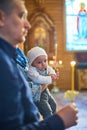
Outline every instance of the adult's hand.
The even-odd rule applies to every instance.
[[[77,107],[75,103],[71,103],[70,105],[64,107],[57,112],[57,113],[61,118],[63,121],[65,125],[65,128],[68,128],[77,124],[77,119],[78,119],[77,115],[78,111]]]

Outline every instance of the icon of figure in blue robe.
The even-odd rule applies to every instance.
[[[77,25],[78,37],[81,38],[87,38],[87,12],[85,8],[85,3],[81,2],[80,5],[80,9],[78,13],[77,20]]]

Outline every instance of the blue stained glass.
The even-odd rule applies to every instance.
[[[66,23],[66,50],[71,51],[87,50],[87,0],[65,0],[65,7]]]

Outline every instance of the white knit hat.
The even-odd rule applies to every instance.
[[[47,57],[47,54],[45,50],[40,47],[36,46],[38,47],[34,47],[28,51],[27,56],[29,63],[29,65],[31,65],[35,59],[39,56],[44,55]]]

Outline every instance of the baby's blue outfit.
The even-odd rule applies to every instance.
[[[34,101],[35,102],[36,102],[40,101],[41,93],[41,85],[38,83],[32,82],[30,78],[29,79],[29,84],[31,88]],[[38,71],[40,75],[47,76],[47,70],[41,71],[37,69],[37,71]]]

